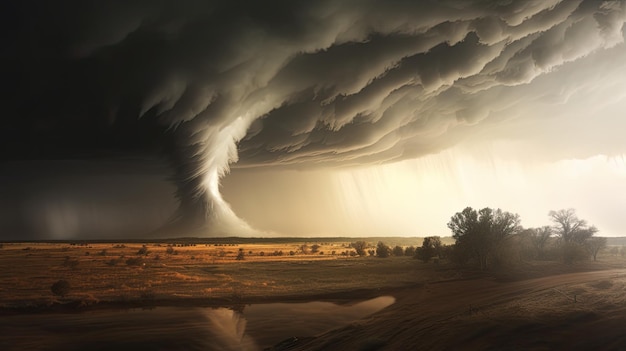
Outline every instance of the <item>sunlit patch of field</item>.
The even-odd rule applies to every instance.
[[[428,279],[435,273],[431,267],[409,257],[396,257],[385,259],[355,256],[348,242],[275,243],[219,244],[115,243],[5,243],[0,250],[0,264],[4,269],[0,271],[0,307],[44,306],[62,302],[78,302],[84,306],[104,302],[142,302],[172,300],[190,298],[211,300],[216,299],[262,298],[286,296],[307,296],[359,289],[372,289],[407,285]],[[59,280],[67,280],[72,288],[65,296],[54,296],[50,287]]]

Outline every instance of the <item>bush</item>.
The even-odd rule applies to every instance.
[[[236,256],[236,260],[244,260],[245,257],[244,252],[244,251],[241,247],[238,252],[238,255]]]
[[[401,246],[397,245],[393,248],[392,252],[394,256],[404,256],[404,250]]]
[[[148,255],[149,252],[147,247],[148,246],[144,245],[138,250],[137,254],[140,255]]]
[[[584,246],[580,244],[574,243],[563,243],[562,249],[563,251],[563,260],[565,264],[570,264],[575,262],[580,261],[586,260],[590,258],[588,253]]]
[[[320,245],[316,244],[315,244],[311,246],[311,253],[317,253],[319,251]]]
[[[414,246],[410,246],[406,248],[404,254],[405,256],[409,256],[411,257],[415,256],[415,254],[416,248]]]
[[[426,263],[430,260],[432,253],[428,248],[423,247],[419,247],[415,249],[415,254],[414,258],[420,259],[422,262]]]
[[[175,251],[173,247],[172,246],[168,246],[166,249],[166,254],[170,254],[170,255],[175,253]]]
[[[140,257],[134,257],[126,260],[126,265],[131,266],[141,266],[145,263],[143,263],[143,259]]]
[[[349,246],[355,249],[357,254],[360,256],[366,256],[366,249],[368,245],[365,241],[358,241],[351,243]]]
[[[79,265],[79,261],[76,259],[72,259],[68,256],[67,255],[62,265],[65,267],[70,267],[68,268],[74,269]]]
[[[71,287],[70,286],[69,282],[65,280],[60,280],[56,282],[50,287],[51,291],[54,295],[63,297],[69,293]]]
[[[455,244],[448,247],[450,247],[448,254],[449,260],[454,264],[457,266],[465,266],[470,260],[470,255],[467,250],[462,249],[459,244]]]
[[[106,262],[106,264],[109,266],[113,266],[117,265],[118,262],[119,264],[120,259],[111,259]]]
[[[381,241],[379,241],[376,248],[376,255],[381,258],[386,258],[390,256],[391,252],[391,248],[385,244]]]

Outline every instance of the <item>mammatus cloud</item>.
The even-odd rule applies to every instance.
[[[118,119],[153,116],[171,129],[176,140],[172,151],[181,206],[181,220],[216,232],[241,234],[252,230],[232,212],[219,193],[219,180],[236,161],[240,167],[284,166],[289,167],[338,166],[390,162],[421,156],[447,148],[484,125],[507,123],[501,111],[513,111],[546,98],[565,101],[572,88],[595,84],[594,79],[568,81],[555,92],[552,86],[534,84],[539,78],[573,62],[624,43],[625,1],[441,1],[437,2],[371,1],[283,1],[267,3],[239,1],[229,3],[148,1],[116,4],[79,2],[58,31],[67,36],[59,59],[71,64],[90,80],[97,96],[88,99],[107,112],[112,124]]]

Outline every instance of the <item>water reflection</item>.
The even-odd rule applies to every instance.
[[[71,314],[49,314],[6,316],[0,317],[0,350],[109,350],[113,349],[160,350],[214,350],[225,351],[236,350],[249,351],[260,350],[293,336],[303,337],[316,335],[325,331],[339,327],[365,317],[396,302],[393,297],[385,296],[353,304],[338,304],[327,302],[285,303],[246,305],[241,312],[226,308],[203,308],[161,307],[150,310],[127,310],[99,311]]]

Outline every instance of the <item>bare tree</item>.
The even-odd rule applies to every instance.
[[[598,230],[594,227],[588,227],[586,221],[578,218],[575,212],[575,210],[570,208],[571,209],[562,209],[558,211],[550,211],[549,214],[550,219],[555,223],[554,230],[561,240],[566,243],[575,243],[582,244],[594,234]]]
[[[592,256],[594,261],[596,261],[597,256],[598,252],[607,246],[607,238],[603,237],[593,237],[588,240],[587,246]]]
[[[574,209],[569,208],[556,211],[549,211],[549,218],[555,223],[554,230],[561,242],[563,253],[563,259],[565,263],[570,263],[575,260],[584,258],[585,246],[589,246],[589,241],[598,230],[595,226],[588,226],[586,221],[578,218]]]

